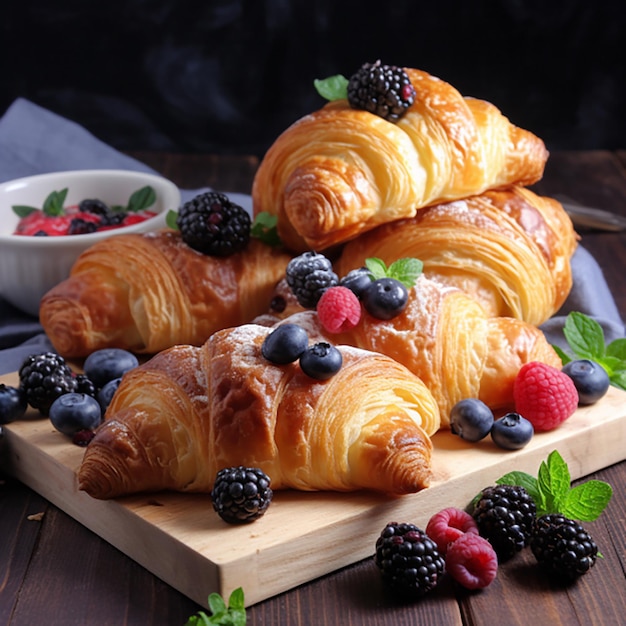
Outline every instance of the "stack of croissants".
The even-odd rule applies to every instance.
[[[406,68],[417,97],[404,116],[394,123],[337,99],[294,123],[275,140],[260,164],[252,188],[253,212],[275,214],[282,247],[271,247],[253,238],[246,249],[226,258],[211,257],[190,249],[175,229],[141,235],[120,235],[94,245],[77,260],[69,278],[43,296],[39,319],[57,351],[68,358],[84,357],[99,348],[118,347],[146,355],[147,361],[125,375],[78,470],[78,487],[98,499],[159,490],[209,492],[219,468],[238,465],[260,467],[270,476],[273,489],[349,491],[367,489],[390,494],[412,493],[428,486],[432,476],[433,433],[449,426],[449,411],[461,398],[479,398],[495,410],[511,408],[513,380],[524,362],[541,361],[560,368],[560,359],[537,327],[558,311],[572,287],[571,260],[578,238],[561,204],[526,188],[541,178],[549,155],[541,139],[513,125],[493,104],[461,95],[452,85],[423,71]],[[388,264],[405,257],[421,259],[424,268],[402,313],[389,321],[365,314],[354,329],[333,336],[324,330],[314,310],[301,309],[285,290],[285,269],[291,258],[311,249],[329,255],[340,278],[374,256]],[[343,356],[342,370],[325,382],[309,378],[296,363],[276,365],[263,358],[260,345],[274,327],[287,321],[306,327],[310,338],[336,344]],[[282,311],[271,306],[280,299]]]

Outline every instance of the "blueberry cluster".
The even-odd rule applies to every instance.
[[[490,434],[494,443],[503,449],[514,450],[523,448],[532,438],[534,434],[534,429],[532,423],[516,412],[510,412],[495,420],[492,410],[481,400],[474,398],[469,398],[460,401],[454,405],[450,413],[450,427],[452,433],[469,442],[478,442]]]
[[[301,370],[310,377],[319,380],[327,380],[339,371],[343,361],[341,353],[336,347],[326,342],[319,342],[309,346],[309,339],[307,331],[302,327],[293,323],[286,323],[278,326],[267,335],[262,345],[261,350],[263,357],[269,361],[278,365],[284,365],[299,360]]]

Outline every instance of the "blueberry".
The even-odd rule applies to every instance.
[[[357,269],[352,270],[339,281],[339,285],[349,289],[360,299],[362,294],[372,283],[372,275],[366,267],[362,267]]]
[[[319,380],[326,380],[330,378],[339,371],[342,365],[342,356],[339,350],[334,346],[325,342],[320,342],[313,345],[303,352],[300,358],[300,366],[303,372],[312,378]]]
[[[27,406],[26,395],[22,389],[0,384],[0,424],[6,424],[22,418],[26,412]]]
[[[534,429],[531,422],[519,414],[514,412],[510,412],[494,421],[491,431],[491,437],[495,444],[503,449],[515,450],[523,448],[531,439],[534,433]]]
[[[120,377],[126,372],[134,368],[138,365],[138,360],[136,356],[129,351],[117,348],[104,348],[91,353],[86,359],[83,366],[85,375],[91,380],[98,389],[103,387],[107,382]]]
[[[584,405],[594,404],[606,394],[610,384],[609,376],[602,366],[595,362],[587,359],[581,359],[568,362],[561,370],[571,378],[578,392],[579,398],[579,404]]]
[[[121,381],[121,377],[112,380],[108,382],[98,391],[97,395],[97,399],[100,405],[103,416],[105,412],[112,399],[114,394],[117,390]]]
[[[393,278],[385,277],[373,281],[362,293],[361,298],[364,306],[370,315],[379,319],[388,320],[400,314],[404,309],[408,301],[408,290],[401,282]]]
[[[285,364],[295,362],[308,347],[308,335],[306,330],[302,327],[296,324],[290,323],[286,323],[279,326],[267,335],[262,345],[262,355],[271,362],[277,364]]]
[[[450,425],[452,433],[469,442],[476,442],[487,436],[491,430],[494,422],[494,416],[492,411],[485,403],[478,399],[472,398],[461,400],[461,401],[454,405],[450,413]]]
[[[93,430],[101,423],[101,411],[100,406],[97,400],[91,396],[81,393],[68,393],[59,397],[52,403],[49,413],[49,417],[52,424],[57,430],[66,435],[73,437],[78,431],[85,430]]]

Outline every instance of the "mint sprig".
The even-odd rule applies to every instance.
[[[207,626],[211,625],[228,626],[244,626],[246,623],[246,613],[244,601],[244,593],[241,587],[234,590],[231,594],[227,605],[221,595],[217,593],[211,593],[208,597],[208,603],[211,615],[201,611],[189,618],[185,626]]]
[[[537,516],[553,513],[559,513],[569,518],[582,522],[592,521],[598,518],[607,506],[612,496],[612,488],[607,482],[592,479],[571,488],[571,477],[567,464],[556,449],[540,465],[536,478],[527,473],[517,471],[508,473],[496,480],[497,484],[517,485],[525,488],[533,499],[537,508]]]
[[[558,346],[553,347],[561,359],[562,363],[566,364],[574,359],[588,359],[596,362],[604,368],[608,375],[611,385],[626,391],[626,338],[621,338],[614,340],[607,345],[602,327],[596,320],[580,312],[569,312],[562,331],[573,356],[569,355]]]
[[[366,267],[374,280],[387,277],[396,279],[402,283],[408,288],[413,287],[423,270],[423,263],[419,259],[413,258],[404,258],[396,260],[388,266],[382,259],[375,258],[366,258],[365,263]]]
[[[261,212],[256,215],[252,224],[250,234],[264,243],[271,246],[278,246],[282,243],[278,234],[277,227],[278,217],[267,212]]]
[[[32,212],[41,210],[43,214],[52,217],[64,215],[65,211],[65,203],[68,192],[68,187],[58,191],[52,191],[46,198],[41,208],[25,205],[12,205],[12,209],[17,216],[21,218],[28,216]],[[145,186],[132,193],[126,205],[114,205],[110,207],[114,212],[124,211],[129,212],[139,212],[153,205],[156,201],[156,191],[150,186]]]
[[[332,101],[347,98],[348,79],[339,74],[322,79],[314,79],[314,85],[319,95],[327,100]]]

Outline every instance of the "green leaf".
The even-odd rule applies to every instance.
[[[221,595],[217,593],[211,593],[208,597],[208,605],[211,612],[210,616],[203,611],[200,611],[189,618],[185,626],[206,626],[210,625],[227,626],[245,626],[247,618],[246,615],[244,594],[243,590],[240,586],[230,594],[228,607]]]
[[[365,261],[365,266],[369,271],[373,278],[375,280],[386,277],[388,269],[384,261],[378,258],[367,258]]]
[[[323,79],[314,79],[314,85],[319,95],[327,100],[332,101],[347,98],[347,92],[348,80],[344,76],[339,74]]]
[[[408,289],[414,286],[423,270],[423,262],[415,258],[402,258],[392,263],[388,269],[388,276],[402,282]]]
[[[513,471],[504,475],[495,482],[498,484],[502,484],[520,486],[526,489],[526,490],[533,499],[537,505],[542,498],[542,494],[539,488],[537,479],[529,474],[521,471]]]
[[[611,384],[617,388],[626,391],[626,371],[621,371],[614,374],[611,378]]]
[[[577,486],[570,489],[565,498],[561,508],[561,513],[566,516],[581,521],[592,521],[598,518],[602,513],[608,504],[612,496],[613,491],[611,486],[605,482],[592,479]]]
[[[178,230],[178,226],[177,222],[178,212],[173,210],[169,210],[166,215],[166,225],[170,228],[175,229],[173,230]]]
[[[601,359],[605,353],[605,343],[603,330],[599,323],[595,320],[579,312],[570,312],[567,317],[564,326],[563,332],[568,343],[576,355],[580,358],[587,358],[593,360]]]
[[[133,192],[130,197],[127,205],[126,210],[130,212],[139,212],[153,205],[156,201],[156,192],[152,186],[147,185]]]
[[[27,216],[33,212],[40,210],[35,207],[31,207],[26,205],[12,205],[12,210],[18,217],[22,218]]]
[[[251,236],[256,238],[268,245],[273,246],[278,246],[282,243],[278,234],[277,227],[278,217],[266,212],[261,212],[256,215],[251,227]]]
[[[538,485],[545,499],[545,503],[547,512],[559,512],[562,502],[565,498],[570,487],[571,478],[568,466],[558,451],[555,450],[549,454],[547,460],[541,463],[538,474]]]
[[[62,191],[53,191],[45,198],[42,210],[45,215],[54,216],[64,215],[64,204],[68,192],[68,188],[64,188]]]
[[[620,338],[615,340],[614,340],[606,346],[606,355],[609,357],[613,357],[621,361],[626,365],[626,338]]]
[[[552,344],[552,346],[555,351],[560,358],[563,365],[567,364],[568,362],[572,361],[572,358],[563,351],[559,346]]]

